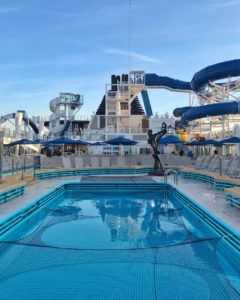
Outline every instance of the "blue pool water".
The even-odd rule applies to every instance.
[[[239,270],[221,249],[222,241],[216,233],[207,230],[204,225],[196,221],[177,198],[172,196],[165,198],[162,190],[139,188],[133,189],[82,189],[67,190],[61,193],[55,199],[28,218],[25,223],[11,231],[0,244],[1,249],[0,262],[1,267],[0,278],[0,299],[240,299],[239,288]]]

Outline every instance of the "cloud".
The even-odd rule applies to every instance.
[[[1,66],[2,69],[20,69],[33,68],[37,68],[51,66],[73,66],[82,65],[87,62],[81,58],[83,57],[76,56],[74,55],[70,55],[68,56],[58,57],[50,59],[44,60],[45,59],[40,60],[30,61],[20,62],[2,63]]]
[[[0,6],[0,14],[3,14],[16,11],[20,9],[20,7],[18,6]]]
[[[105,83],[110,81],[111,70],[108,71],[100,71],[93,74],[90,72],[81,76],[76,76],[69,74],[65,76],[58,76],[54,77],[50,76],[46,77],[40,77],[36,76],[28,77],[20,77],[1,80],[1,75],[0,78],[0,87],[1,93],[0,97],[1,111],[1,115],[13,112],[17,109],[23,109],[27,111],[29,115],[50,115],[49,105],[49,101],[58,95],[59,92],[70,92],[84,94],[84,105],[79,114],[89,115],[92,110],[96,110],[101,100],[105,90]],[[92,88],[94,80],[94,89]]]
[[[145,62],[158,63],[163,63],[163,61],[161,61],[155,58],[149,56],[143,55],[139,53],[134,52],[130,52],[130,56],[137,59]],[[129,56],[129,52],[127,51],[122,50],[118,49],[107,49],[106,52],[111,54],[115,54],[123,56]]]
[[[223,8],[233,6],[238,5],[240,4],[239,0],[225,0],[227,1],[215,2],[217,3],[213,3],[209,6],[216,8]]]

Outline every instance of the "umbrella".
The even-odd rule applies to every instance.
[[[77,145],[91,145],[91,143],[81,140],[77,140],[76,139]]]
[[[177,144],[184,143],[184,141],[175,136],[171,135],[168,136],[163,138],[159,140],[159,144]]]
[[[26,145],[37,144],[39,143],[31,140],[25,139],[20,139],[22,140],[15,141],[6,145],[10,146],[21,145]]]
[[[120,136],[121,137],[119,137],[105,141],[106,144],[112,145],[116,145],[120,146],[121,149],[120,150],[121,155],[124,155],[124,147],[122,146],[127,146],[136,145],[137,143],[136,141],[125,138]]]
[[[108,145],[104,142],[97,142],[90,144],[90,146],[103,146]]]
[[[136,145],[137,143],[136,141],[132,140],[122,137],[119,137],[105,141],[106,144],[115,145]]]
[[[39,144],[41,144],[47,142],[46,140],[40,139],[36,139],[35,142]]]
[[[208,139],[208,140],[199,141],[198,145],[200,146],[204,145],[202,146],[207,145],[218,145],[222,144],[217,141],[212,139]]]
[[[220,141],[219,143],[222,144],[233,144],[240,143],[240,138],[238,137],[230,137],[232,138],[228,138]]]
[[[190,142],[185,143],[186,146],[195,146],[199,145],[199,142],[195,140]]]
[[[57,138],[55,139],[49,140],[43,143],[43,144],[47,145],[51,144],[49,145],[88,145],[88,143],[80,140],[73,140],[69,138],[63,137],[59,138]]]

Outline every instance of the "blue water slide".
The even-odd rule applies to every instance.
[[[39,134],[39,130],[35,123],[29,118],[28,117],[26,111],[20,110],[17,112],[22,112],[23,114],[23,120],[25,124],[30,126],[33,130],[36,133],[34,134]],[[6,121],[11,119],[15,119],[16,115],[15,113],[11,113],[1,117],[0,120],[0,124],[6,122]]]
[[[156,87],[168,89],[174,91],[191,91],[198,92],[204,89],[204,88],[210,81],[214,81],[230,77],[240,76],[240,59],[234,59],[236,60],[227,61],[215,64],[207,67],[201,70],[194,75],[191,82],[183,81],[164,76],[160,76],[154,73],[149,73],[145,74],[145,85],[148,87]]]
[[[183,81],[179,80],[164,76],[158,76],[157,74],[151,73],[147,73],[149,74],[145,74],[145,85],[148,87],[153,87],[164,88],[173,91],[180,91],[182,92],[187,91],[187,92],[192,90],[190,82]]]
[[[26,111],[19,111],[17,112],[22,112],[23,114],[23,119],[24,123],[30,126],[33,130],[35,134],[39,134],[39,130],[35,123],[28,117]]]
[[[63,130],[62,129],[61,136],[64,136],[65,133],[69,128],[71,124],[71,121],[69,120],[67,120]]]
[[[225,78],[232,77],[240,76],[240,59],[234,59],[236,60],[227,61],[209,66],[201,70],[194,75],[191,82],[191,87],[193,91],[198,92],[204,89],[204,87],[210,82],[208,81],[213,81],[220,80]]]
[[[33,130],[35,134],[39,134],[39,130],[35,123],[29,118],[24,119],[23,117],[23,121],[30,126]]]
[[[180,127],[183,127],[187,125],[189,121],[191,121],[209,116],[213,116],[233,114],[240,114],[240,102],[232,101],[234,102],[219,103],[207,105],[196,107],[183,107],[177,108],[173,111],[174,117],[181,117]],[[224,78],[240,76],[240,59],[236,59],[234,60],[228,61],[212,65],[205,68],[196,73],[193,77],[191,83],[191,87],[194,92],[198,93],[202,91],[210,81],[214,81],[224,79]],[[235,85],[236,81],[234,81],[230,84]]]
[[[147,116],[149,117],[153,116],[152,108],[150,102],[147,90],[142,90],[141,93],[145,109]]]
[[[181,128],[187,126],[188,122],[196,119],[204,118],[210,116],[226,115],[231,114],[239,114],[240,112],[240,102],[234,101],[232,102],[219,103],[213,104],[205,105],[197,107],[187,107],[181,108],[183,113],[179,115],[179,109],[175,109],[173,113],[174,115],[175,116],[181,116],[181,119],[179,127]]]
[[[173,114],[175,117],[180,117],[186,112],[193,107],[189,106],[185,106],[187,107],[182,107],[174,109]]]

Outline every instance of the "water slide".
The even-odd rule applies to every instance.
[[[220,103],[206,105],[195,107],[190,107],[176,108],[173,112],[174,116],[177,117],[181,117],[181,120],[179,126],[181,128],[185,127],[188,123],[190,121],[211,116],[227,115],[232,114],[239,114],[240,112],[240,102],[234,101],[230,102]]]
[[[194,75],[191,82],[191,89],[197,93],[205,88],[205,86],[210,82],[208,81],[213,81],[220,80],[225,78],[232,77],[240,76],[240,59],[235,59],[237,60],[233,60],[215,64],[207,67],[201,70]]]
[[[146,87],[153,88],[163,88],[171,91],[182,92],[186,92],[193,91],[197,93],[204,89],[206,85],[208,85],[209,81],[214,81],[225,78],[232,77],[240,76],[240,59],[235,59],[237,60],[233,60],[215,64],[207,67],[201,70],[194,75],[191,82],[183,81],[164,76],[160,76],[154,73],[145,74],[145,83]],[[234,82],[231,84],[235,84],[238,82]]]
[[[192,80],[190,84],[192,90],[197,94],[202,92],[209,83],[210,81],[214,81],[219,80],[226,78],[240,76],[240,59],[215,64],[207,67],[201,70],[194,75]],[[233,114],[240,114],[240,102],[236,101],[231,102],[219,103],[200,106],[198,107],[186,107],[176,108],[173,113],[175,117],[181,117],[180,127],[185,127],[188,123],[190,121],[197,119],[204,118],[208,116],[213,116]],[[231,88],[239,89],[239,81],[231,81]]]
[[[145,74],[145,83],[146,87],[153,88],[163,88],[171,91],[180,92],[187,92],[192,91],[191,85],[190,82],[183,81],[179,80],[164,76],[158,76],[157,74],[151,73],[147,73],[149,74]]]
[[[150,101],[147,90],[142,90],[141,93],[145,109],[147,116],[149,117],[153,116],[152,108],[150,102]]]
[[[24,123],[30,126],[33,130],[35,134],[39,134],[39,129],[36,125],[27,115],[25,111],[23,111],[23,119]]]
[[[32,128],[35,133],[35,134],[39,134],[39,130],[35,123],[27,116],[26,111],[19,111],[17,112],[22,112],[23,114],[23,122],[27,125],[28,125]],[[2,124],[8,120],[15,119],[16,115],[16,113],[13,113],[5,115],[0,118],[0,124]]]
[[[78,94],[68,93],[60,93],[60,95],[50,101],[50,109],[53,113],[50,117],[50,122],[56,122],[59,124],[60,117],[67,121],[63,127],[62,124],[58,125],[57,126],[57,132],[60,132],[61,136],[64,136],[66,132],[69,128],[71,124],[74,119],[74,117],[79,110],[83,104],[83,96]],[[64,106],[64,109],[61,108],[61,106]]]
[[[145,84],[146,88],[161,88],[177,92],[188,92],[192,90],[189,82],[187,82],[179,80],[164,76],[160,76],[154,73],[147,73],[149,74],[145,74]],[[145,110],[148,117],[151,117],[153,114],[148,94],[147,90],[142,90],[141,93],[144,104]]]
[[[61,136],[64,137],[65,132],[68,131],[69,128],[71,124],[71,121],[69,120],[67,120],[65,125],[62,131],[61,132]]]

